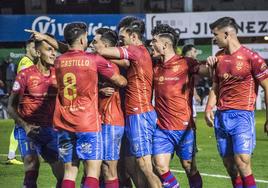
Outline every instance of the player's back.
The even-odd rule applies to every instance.
[[[151,111],[153,108],[151,103],[152,89],[153,72],[152,67],[152,61],[150,55],[148,51],[144,45],[136,46],[130,45],[127,50],[130,57],[128,58],[131,62],[130,66],[127,72],[127,77],[128,83],[126,91],[125,103],[126,107],[126,114],[136,114]]]
[[[98,109],[98,99],[97,82],[98,82],[96,61],[93,59],[97,58],[97,55],[84,52],[85,51],[72,50],[58,57],[55,63],[56,72],[56,76],[59,89],[54,117],[54,122],[57,128],[60,128],[74,132],[81,132],[98,131],[100,127]]]

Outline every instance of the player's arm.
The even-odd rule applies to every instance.
[[[99,54],[104,57],[108,59],[118,59],[116,60],[112,60],[112,62],[121,67],[128,68],[130,65],[130,61],[127,61],[133,59],[133,52],[130,50],[129,50],[128,46],[123,46],[125,47],[115,47],[101,48],[97,50],[98,54]]]
[[[36,40],[41,40],[39,41],[45,40],[47,42],[54,48],[61,53],[64,53],[68,51],[68,45],[62,42],[58,41],[51,37],[45,34],[43,34],[39,32],[31,30],[25,29],[26,32],[30,32]]]
[[[265,97],[266,113],[266,120],[264,126],[264,132],[267,133],[268,136],[268,78],[260,82],[260,84],[264,90]]]
[[[125,77],[115,72],[115,70],[112,66],[111,63],[102,57],[97,55],[95,59],[97,64],[97,69],[99,73],[103,76],[107,78],[115,85],[119,87],[125,87],[127,85],[127,81]]]
[[[114,59],[110,60],[111,62],[117,65],[126,69],[130,66],[130,64],[129,60],[125,59],[119,59],[121,60],[117,59]]]
[[[216,82],[213,82],[213,84],[211,90],[210,90],[208,99],[207,104],[205,110],[205,118],[206,122],[209,127],[213,127],[214,125],[214,116],[213,109],[215,106],[217,101],[217,97],[218,85]]]
[[[9,97],[8,104],[8,112],[13,119],[21,126],[23,127],[26,132],[26,133],[29,137],[29,133],[31,135],[36,134],[38,133],[39,127],[31,124],[29,124],[22,119],[18,113],[17,108],[18,110],[19,98],[19,93],[16,93],[12,92]]]

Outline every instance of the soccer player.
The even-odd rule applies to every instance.
[[[102,146],[101,121],[99,117],[98,106],[98,73],[110,80],[114,85],[121,87],[125,86],[127,82],[125,78],[116,72],[110,62],[99,56],[100,55],[84,52],[88,46],[87,31],[87,26],[83,23],[69,23],[64,30],[64,37],[69,46],[69,51],[63,54],[56,59],[55,65],[58,88],[58,93],[53,121],[58,132],[60,158],[64,163],[64,179],[62,184],[62,188],[71,188],[75,187],[75,180],[78,172],[79,160],[83,160],[85,173],[84,188],[99,187],[99,183],[100,169],[102,161]]]
[[[135,156],[139,167],[144,174],[149,185],[149,187],[161,187],[161,183],[158,177],[153,172],[151,156],[152,152],[152,137],[156,128],[156,119],[157,119],[155,111],[151,103],[153,74],[152,69],[152,61],[149,52],[143,44],[142,39],[145,29],[144,22],[134,17],[126,17],[121,20],[118,27],[120,40],[123,42],[124,46],[120,47],[111,47],[98,49],[97,52],[101,55],[108,58],[127,59],[129,60],[129,64],[123,62],[117,64],[120,66],[128,67],[127,74],[128,84],[126,89],[125,98],[126,123],[125,127],[126,135],[130,145],[130,155]]]
[[[186,44],[188,45],[184,45],[182,49],[182,56],[189,57],[193,59],[197,59],[197,54],[198,56],[197,50],[193,44]],[[197,114],[195,105],[198,101],[200,104],[201,100],[200,97],[197,93],[196,89],[194,86],[193,101],[193,107],[192,105],[193,115],[194,120],[196,123],[196,121]]]
[[[193,74],[206,74],[208,71],[206,66],[199,63],[193,59],[176,55],[175,51],[178,38],[176,31],[173,28],[166,24],[158,24],[152,31],[152,35],[153,37],[151,42],[152,50],[152,54],[154,58],[158,58],[159,60],[154,68],[155,107],[158,118],[158,127],[154,135],[153,144],[153,153],[155,166],[161,178],[162,184],[166,188],[180,187],[174,175],[170,172],[169,165],[174,151],[180,159],[183,167],[188,177],[190,188],[202,187],[202,180],[200,175],[192,161],[194,153],[194,132],[192,128],[194,124],[192,113],[193,81]]]
[[[102,174],[104,178],[106,188],[119,188],[119,185],[117,171],[117,165],[119,157],[121,142],[122,137],[124,132],[124,116],[121,107],[121,101],[119,92],[119,88],[114,86],[110,81],[100,76],[99,85],[99,111],[101,115],[102,123],[103,150],[103,153]],[[105,47],[115,47],[118,41],[118,37],[116,32],[110,29],[106,28],[98,28],[96,32],[95,36],[90,46],[91,46],[94,51],[96,51],[100,48]],[[117,73],[119,73],[119,69],[116,64],[111,64]]]
[[[26,53],[24,57],[19,61],[17,70],[17,74],[22,70],[31,66],[35,63],[32,62],[36,61],[36,54],[35,47],[35,43],[33,38],[30,38],[26,43]],[[23,164],[23,163],[15,158],[15,154],[18,146],[18,142],[15,138],[14,133],[14,127],[10,136],[9,150],[7,159],[6,164]]]
[[[40,162],[38,156],[39,154],[49,163],[58,182],[56,187],[60,187],[63,176],[63,167],[62,163],[58,162],[57,135],[56,131],[52,128],[52,122],[57,91],[56,79],[54,70],[51,68],[54,64],[55,56],[55,49],[50,45],[44,41],[36,41],[35,44],[36,54],[38,59],[37,64],[23,70],[18,74],[13,86],[12,92],[9,98],[8,108],[10,114],[17,124],[15,130],[16,139],[18,139],[19,143],[20,152],[23,158],[25,174],[24,181],[24,187],[29,188],[37,188],[36,180],[37,181]]]
[[[211,89],[206,109],[205,118],[209,126],[214,126],[218,149],[219,153],[222,158],[225,167],[232,180],[233,188],[255,188],[256,185],[251,166],[251,155],[255,146],[255,136],[254,107],[259,84],[264,88],[266,103],[266,119],[268,116],[268,111],[267,107],[268,97],[268,69],[264,60],[256,53],[241,45],[237,37],[238,26],[233,18],[229,17],[223,17],[210,24],[210,27],[214,36],[213,40],[221,50],[214,56],[212,56],[207,59],[209,63],[214,64],[216,63],[212,89]],[[217,109],[214,120],[212,109],[216,103]],[[264,127],[266,133],[268,130],[268,121],[266,120]]]

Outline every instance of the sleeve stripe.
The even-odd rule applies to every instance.
[[[265,71],[255,76],[258,78],[260,78],[267,74],[268,76],[268,69],[265,70]]]
[[[128,53],[126,49],[127,48],[121,47],[119,48],[121,48],[123,52],[123,56],[125,56],[122,58],[127,59],[128,59]]]

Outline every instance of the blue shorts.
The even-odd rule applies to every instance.
[[[103,147],[103,160],[118,160],[119,158],[120,151],[121,145],[121,140],[124,133],[124,128],[123,126],[119,126],[106,124],[102,124],[102,129]]]
[[[225,111],[217,111],[215,115],[214,123],[214,127],[218,150],[221,157],[231,156],[235,154],[251,154],[254,150],[256,143],[255,132],[254,111],[236,110],[227,110]]]
[[[167,153],[172,154],[175,152],[180,159],[185,160],[191,160],[194,155],[195,151],[195,137],[194,132],[192,129],[182,130],[163,130],[158,127],[155,132],[153,139],[153,155],[163,154]]]
[[[71,162],[79,160],[102,160],[102,136],[101,131],[99,132],[82,132],[76,133],[62,130],[58,130],[58,142],[59,154],[60,160],[61,160],[65,163]]]
[[[126,118],[126,125],[125,127],[126,135],[130,145],[130,153],[131,155],[136,157],[140,157],[153,154],[152,153],[152,143],[153,135],[155,131],[156,127],[157,116],[155,111],[154,110],[152,111],[139,114],[129,115]]]
[[[14,136],[16,140],[17,138],[19,145],[19,149],[22,157],[24,157],[27,155],[41,155],[45,161],[49,162],[50,163],[56,162],[58,159],[57,137],[57,131],[56,131],[51,127],[40,127],[39,133],[34,139],[32,138],[27,137],[25,130],[21,126],[17,125],[16,124],[14,131]]]

